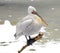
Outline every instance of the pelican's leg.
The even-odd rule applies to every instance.
[[[36,40],[34,39],[29,36],[29,40],[27,40],[27,45],[29,45],[27,46],[32,45],[32,43]]]
[[[25,37],[27,41],[27,45],[30,45],[30,41],[31,37],[29,35],[29,40],[25,34]]]
[[[28,47],[29,45],[33,45],[31,44],[36,40],[34,39],[29,36],[29,40],[25,34],[26,41],[27,39],[27,43]]]
[[[25,37],[28,42],[28,39],[26,35],[25,36]]]
[[[31,39],[30,35],[29,38],[30,39]]]

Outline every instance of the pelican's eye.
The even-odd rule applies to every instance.
[[[33,10],[32,14],[37,14],[37,12]]]

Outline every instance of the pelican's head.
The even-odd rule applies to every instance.
[[[44,19],[39,15],[34,7],[30,6],[28,8],[28,13],[31,14],[37,15],[36,20],[37,18],[37,21],[45,25],[45,26],[49,26],[48,25]]]
[[[34,7],[30,6],[28,8],[28,13],[31,14],[32,14],[33,11],[37,11],[36,10]]]

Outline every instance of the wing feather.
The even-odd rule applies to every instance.
[[[17,34],[19,34],[23,32],[31,23],[32,25],[32,21],[34,20],[30,19],[28,19],[24,21],[19,24],[20,23],[17,24],[16,29]]]

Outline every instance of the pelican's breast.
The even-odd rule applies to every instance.
[[[36,15],[35,16],[35,20],[38,24],[42,24],[42,20]]]

